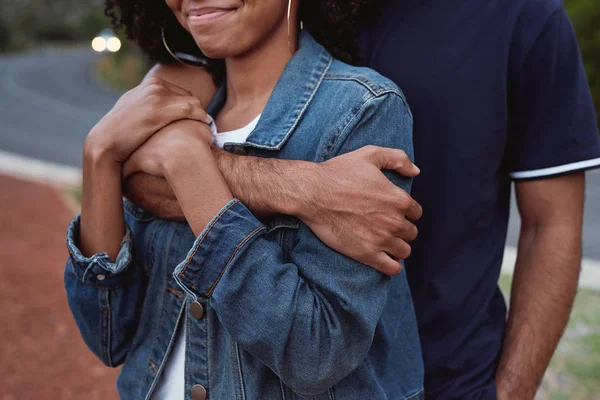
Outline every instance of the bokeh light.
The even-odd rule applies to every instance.
[[[116,37],[111,37],[113,38],[109,38],[106,42],[106,47],[109,51],[114,52],[116,52],[120,50],[121,46],[121,41]]]
[[[104,38],[100,37],[97,37],[92,40],[92,47],[94,51],[99,52],[103,52],[107,47],[107,42]],[[119,45],[120,47],[120,43],[119,41]]]

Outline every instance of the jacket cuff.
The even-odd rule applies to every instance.
[[[128,225],[126,223],[126,233],[122,240],[120,249],[115,262],[112,262],[110,258],[106,252],[99,253],[89,257],[84,257],[79,248],[80,226],[80,215],[78,215],[70,223],[67,233],[67,248],[69,252],[69,262],[72,268],[73,272],[82,283],[93,286],[110,288],[111,287],[121,286],[128,281],[131,276],[132,252],[133,248],[132,233]]]
[[[210,297],[223,274],[232,263],[237,255],[243,251],[261,231],[266,229],[258,219],[238,200],[234,199],[224,206],[203,231],[196,240],[193,247],[189,252],[185,260],[176,267],[173,276],[182,288],[187,292],[195,296]]]

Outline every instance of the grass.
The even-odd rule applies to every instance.
[[[67,189],[67,196],[74,200],[77,204],[81,205],[82,193],[82,188],[81,186],[78,186]]]
[[[600,400],[600,306],[600,291],[585,289],[580,289],[577,296],[567,328],[548,369],[536,400]],[[500,286],[507,299],[509,298],[511,277],[503,275],[500,279]]]

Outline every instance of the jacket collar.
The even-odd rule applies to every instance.
[[[287,64],[268,101],[257,125],[248,138],[245,144],[247,146],[270,150],[280,150],[292,133],[312,100],[331,64],[333,57],[304,29],[300,34],[299,49]],[[208,114],[215,115],[222,107],[226,98],[226,83],[224,80],[207,109]]]

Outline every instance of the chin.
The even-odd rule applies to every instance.
[[[224,59],[230,57],[235,56],[235,54],[232,54],[222,49],[208,48],[201,48],[202,53],[207,57],[211,59]]]
[[[215,41],[210,42],[212,43],[198,43],[198,45],[204,55],[209,58],[214,59],[223,59],[237,56],[244,53],[244,49],[240,48],[239,43],[238,46],[227,43],[219,43]]]

